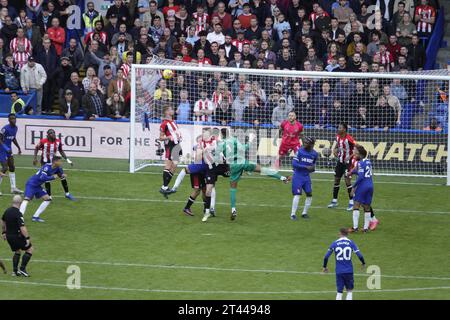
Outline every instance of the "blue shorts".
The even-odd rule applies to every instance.
[[[9,158],[10,154],[8,154],[5,150],[4,152],[3,148],[0,148],[0,163],[4,163],[7,162],[8,158]]]
[[[340,274],[336,274],[336,280],[337,292],[339,293],[343,293],[343,292],[344,286],[347,291],[352,290],[353,290],[354,286],[354,277],[353,273],[342,273]]]
[[[205,174],[208,168],[209,167],[205,164],[203,163],[201,164],[192,164],[188,165],[188,169],[190,174]]]
[[[355,194],[353,200],[358,202],[358,203],[367,205],[371,205],[372,201],[373,193],[373,187],[371,186],[358,186],[355,191]]]
[[[37,199],[41,198],[42,196],[47,195],[47,191],[43,188],[41,186],[37,186],[31,185],[27,183],[25,188],[24,197],[27,198],[31,200],[35,197]]]
[[[312,185],[311,180],[309,176],[299,176],[294,174],[293,178],[292,179],[292,194],[295,195],[301,195],[303,190],[308,194],[312,193]]]

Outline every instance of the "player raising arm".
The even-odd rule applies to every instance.
[[[372,177],[373,175],[371,162],[367,157],[367,152],[363,146],[357,145],[355,148],[355,157],[358,162],[356,168],[353,172],[358,174],[358,177],[352,187],[352,195],[354,195],[353,220],[353,227],[351,231],[356,232],[358,231],[360,208],[362,206],[364,210],[364,224],[363,231],[368,233],[370,221],[372,220],[371,215],[371,206],[373,195],[373,181]]]
[[[292,151],[296,154],[302,144],[300,140],[303,129],[303,126],[300,122],[296,120],[296,113],[292,110],[288,115],[288,119],[283,121],[280,125],[279,134],[282,134],[282,141],[278,151],[278,155],[275,162],[275,167],[278,168],[281,166],[281,162],[282,158],[288,155]],[[272,143],[276,146],[277,139],[276,137]]]
[[[181,143],[181,134],[179,130],[177,125],[173,119],[174,115],[174,109],[168,105],[164,107],[163,113],[164,115],[162,122],[160,126],[160,138],[159,140],[164,142],[165,148],[165,166],[163,172],[163,184],[160,190],[160,192],[166,199],[171,191],[169,184],[177,167],[182,151],[180,141]]]
[[[258,172],[262,175],[269,176],[287,183],[289,178],[280,175],[277,171],[270,168],[262,167],[258,164],[249,161],[245,156],[246,150],[248,149],[248,145],[241,144],[236,137],[230,136],[229,129],[225,128],[221,129],[221,139],[217,152],[222,153],[226,161],[230,168],[230,188],[231,210],[231,220],[235,220],[237,215],[236,204],[236,196],[238,183],[241,177],[244,172]]]
[[[363,268],[365,267],[365,261],[363,256],[354,242],[347,238],[348,232],[346,228],[341,228],[339,234],[339,239],[333,242],[330,246],[324,258],[323,265],[323,272],[327,273],[328,271],[327,265],[329,257],[333,252],[335,253],[336,267],[335,267],[337,291],[336,300],[342,300],[343,289],[345,288],[347,292],[346,300],[352,300],[352,291],[354,287],[354,275],[352,261],[352,253],[354,252],[358,257],[362,264]]]
[[[333,198],[331,202],[328,206],[328,208],[333,208],[339,206],[337,201],[340,187],[340,182],[343,175],[349,197],[349,203],[346,211],[351,211],[353,207],[353,202],[351,190],[352,190],[351,182],[351,178],[345,175],[350,169],[351,165],[351,161],[354,147],[356,143],[352,136],[347,133],[348,127],[346,123],[341,123],[338,128],[336,139],[336,143],[333,149],[333,153],[336,158],[337,156],[337,163],[335,169],[335,178],[333,192]]]
[[[43,213],[50,203],[52,199],[45,189],[42,188],[42,184],[47,183],[54,180],[59,177],[62,180],[66,178],[62,168],[62,161],[61,157],[57,156],[53,156],[51,164],[46,163],[42,167],[38,172],[29,178],[26,184],[24,196],[24,200],[20,206],[20,210],[23,215],[25,215],[26,209],[28,204],[34,197],[38,198],[42,198],[43,201],[33,216],[32,221],[35,222],[46,222],[39,217]]]
[[[55,130],[49,129],[47,132],[47,138],[41,139],[39,143],[35,146],[34,155],[33,165],[37,166],[39,162],[38,161],[38,155],[39,151],[42,151],[41,156],[41,166],[48,164],[52,164],[52,161],[58,152],[61,156],[64,159],[73,167],[73,162],[68,158],[63,149],[61,140],[56,137]],[[68,183],[65,177],[61,177],[61,183],[63,187],[65,194],[65,198],[73,201],[77,200],[70,194],[69,190]],[[48,181],[45,186],[48,196],[52,197],[51,196],[51,186]]]
[[[16,124],[17,119],[15,114],[8,114],[8,120],[9,124],[5,125],[0,132],[0,162],[2,167],[1,172],[5,174],[7,170],[9,170],[9,174],[11,190],[11,194],[20,194],[24,192],[16,187],[16,182],[15,169],[14,158],[12,154],[12,143],[16,146],[18,150],[18,154],[21,155],[21,149],[17,141],[16,137],[18,128]],[[3,179],[4,178],[0,177],[0,186]]]
[[[312,202],[312,186],[310,174],[315,171],[315,164],[318,158],[318,153],[314,150],[315,138],[306,137],[304,140],[304,145],[298,151],[292,162],[294,173],[292,179],[292,193],[294,197],[292,205],[291,218],[293,220],[297,220],[297,216],[296,214],[302,190],[305,191],[306,196],[304,208],[302,214],[302,218],[309,218],[308,214],[308,210]]]

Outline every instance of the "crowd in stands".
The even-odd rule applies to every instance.
[[[439,5],[437,0],[160,0],[115,0],[104,17],[91,1],[82,15],[83,29],[82,46],[67,28],[70,0],[46,0],[26,1],[22,8],[14,8],[5,0],[0,0],[0,57],[3,62],[0,68],[0,89],[11,93],[37,91],[37,108],[33,111],[16,103],[16,112],[52,114],[56,112],[68,120],[80,114],[90,121],[103,116],[117,119],[129,117],[131,64],[147,64],[156,57],[198,64],[242,68],[342,72],[404,72],[422,70],[426,61],[425,48],[433,30]],[[319,126],[347,121],[356,127],[392,128],[401,124],[403,104],[417,102],[416,92],[417,84],[408,80],[291,79],[222,74],[204,78],[180,71],[170,80],[161,79],[153,97],[141,92],[136,100],[139,106],[146,106],[151,117],[158,118],[164,105],[169,103],[174,106],[178,120],[192,121],[245,122],[257,125],[267,123],[277,125],[293,109],[301,121]],[[373,4],[380,10],[377,16],[371,10]],[[58,102],[55,109],[55,94]]]

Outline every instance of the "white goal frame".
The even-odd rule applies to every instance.
[[[442,69],[440,75],[426,74],[427,71],[406,74],[392,73],[360,73],[315,71],[277,70],[257,69],[235,68],[208,66],[201,66],[161,64],[133,64],[131,68],[131,87],[130,118],[130,143],[129,172],[133,173],[145,167],[149,166],[162,165],[160,164],[145,164],[136,170],[134,158],[135,153],[135,143],[131,143],[136,139],[135,124],[136,90],[136,69],[143,69],[160,70],[169,69],[175,71],[185,71],[206,72],[210,73],[217,72],[228,72],[236,74],[256,75],[267,76],[277,76],[295,78],[301,77],[314,78],[338,78],[367,79],[396,79],[425,80],[446,81],[450,84],[450,70],[447,75],[442,75]],[[393,176],[439,177],[446,178],[446,185],[450,187],[450,165],[449,156],[450,144],[450,116],[448,117],[447,138],[447,175],[441,175],[409,174],[379,173],[376,175]],[[450,97],[448,100],[448,106],[450,111]],[[323,171],[323,173],[330,173],[330,171]]]

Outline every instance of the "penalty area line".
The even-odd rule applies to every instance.
[[[284,294],[288,295],[293,294],[331,294],[336,292],[329,290],[317,291],[303,291],[299,290],[289,291],[237,291],[215,290],[209,290],[205,291],[201,290],[188,290],[166,289],[131,288],[121,287],[113,287],[89,285],[81,285],[79,289],[86,289],[110,291],[139,292],[152,293],[170,293],[181,294],[179,293],[208,295],[213,294],[237,294],[260,295],[277,295]],[[353,292],[362,293],[377,293],[396,292],[419,291],[423,291],[446,290],[450,289],[450,286],[442,286],[438,287],[407,288],[389,289],[367,290],[353,290]],[[9,284],[48,287],[65,288],[70,290],[66,284],[52,283],[47,282],[25,281],[0,280],[0,283]],[[77,292],[72,289],[71,291]]]

